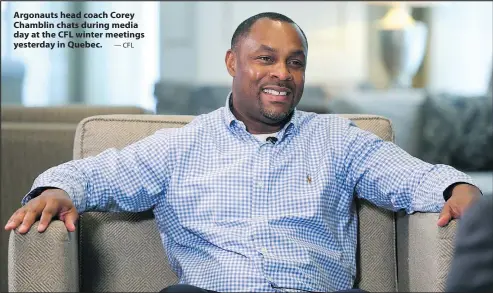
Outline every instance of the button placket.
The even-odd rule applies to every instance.
[[[269,174],[270,156],[271,146],[263,144],[259,145],[257,153],[256,166],[255,170],[260,170],[253,177],[254,183],[253,194],[252,198],[253,202],[252,223],[254,245],[258,253],[265,256],[267,251],[265,239],[255,237],[265,233],[268,228],[268,218],[267,209],[269,193],[269,188],[268,184]]]

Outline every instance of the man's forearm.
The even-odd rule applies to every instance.
[[[35,181],[31,191],[23,200],[23,204],[44,189],[49,187],[62,189],[70,196],[79,214],[88,210],[94,210],[114,212],[125,211],[135,212],[149,209],[156,203],[158,196],[164,192],[165,181],[169,175],[166,157],[157,155],[151,156],[146,154],[148,141],[144,140],[122,150],[112,149],[107,150],[94,157],[69,162],[50,169],[40,175]]]
[[[393,210],[404,210],[408,213],[419,212],[440,212],[445,204],[444,193],[450,185],[460,182],[473,184],[472,179],[466,174],[446,165],[432,165],[410,155],[393,143],[383,141],[373,134],[352,127],[348,131],[347,159],[349,186],[355,184],[357,193],[368,200],[381,207]]]
[[[84,196],[88,194],[89,178],[86,178],[85,174],[76,168],[77,162],[75,161],[71,161],[49,169],[38,176],[34,182],[30,192],[26,194],[22,200],[22,205],[24,205],[30,200],[40,195],[44,191],[48,189],[60,189],[66,192],[71,199],[78,212],[81,213],[88,209],[87,203],[84,199]]]

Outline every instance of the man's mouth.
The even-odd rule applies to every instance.
[[[289,88],[283,87],[273,86],[269,86],[264,88],[263,88],[262,92],[273,97],[284,98],[285,98],[291,94],[291,90]]]
[[[271,95],[278,96],[286,96],[290,93],[287,91],[278,91],[271,89],[264,89],[263,92]]]

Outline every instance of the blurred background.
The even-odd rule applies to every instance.
[[[196,115],[206,113],[224,105],[231,81],[223,62],[234,30],[243,20],[257,13],[269,11],[285,14],[299,24],[307,35],[309,46],[305,91],[299,109],[321,113],[359,113],[381,115],[391,119],[398,145],[413,155],[431,163],[449,164],[470,174],[486,195],[493,194],[492,55],[492,2],[413,1],[399,2],[382,1],[336,2],[243,2],[239,1],[177,2],[101,2],[56,1],[32,2],[1,1],[2,195],[2,224],[8,219],[38,174],[50,167],[71,159],[75,127],[80,120],[90,115],[120,113],[185,114]],[[143,32],[146,36],[141,40],[86,39],[103,43],[100,49],[13,49],[15,31],[27,32],[60,31],[71,29],[15,29],[15,13],[61,12],[65,13],[114,11],[123,13],[134,12],[138,29],[110,30],[116,32]],[[6,265],[0,265],[0,291],[6,291]],[[84,19],[90,23],[114,21],[127,24],[130,20]],[[131,41],[132,49],[116,45]],[[2,233],[2,245],[6,245],[8,234]],[[2,249],[1,264],[5,263],[6,249]],[[22,23],[37,23],[46,19],[33,19]],[[87,31],[105,32],[102,28]],[[72,29],[73,34],[84,29]],[[56,42],[58,38],[45,41]]]
[[[468,1],[460,2],[406,1],[408,16],[398,13],[386,15],[398,2],[383,1],[337,2],[219,2],[79,2],[75,1],[39,2],[28,2],[3,1],[2,6],[2,94],[2,104],[21,104],[25,106],[45,106],[73,104],[134,105],[156,112],[162,111],[179,112],[185,111],[202,112],[211,110],[197,106],[180,108],[168,100],[166,109],[160,109],[159,104],[168,84],[172,87],[206,87],[212,91],[217,87],[229,87],[231,82],[224,65],[224,57],[234,30],[241,21],[259,12],[272,11],[283,13],[297,22],[307,34],[310,45],[306,82],[313,96],[320,93],[315,88],[323,89],[326,100],[349,91],[370,91],[387,88],[392,85],[382,54],[389,56],[397,48],[383,46],[380,31],[383,26],[407,26],[410,19],[409,27],[423,24],[428,32],[415,31],[407,34],[421,35],[401,42],[411,52],[407,54],[415,72],[411,84],[402,95],[417,89],[473,96],[483,95],[488,91],[492,69],[492,3]],[[28,32],[43,31],[47,29],[15,29],[13,14],[17,12],[99,12],[103,11],[134,12],[136,16],[133,21],[140,27],[131,31],[146,33],[144,38],[133,42],[133,49],[113,46],[119,41],[104,39],[102,49],[13,49],[14,31]],[[112,19],[87,19],[88,22],[108,22]],[[210,103],[214,107],[221,106],[225,96],[220,96],[220,104]],[[23,23],[37,23],[39,19],[34,19]],[[53,32],[70,29],[54,29]],[[123,23],[127,20],[116,20]]]
[[[304,2],[220,2],[80,2],[76,1],[28,2],[3,1],[2,6],[2,69],[2,106],[15,105],[25,107],[58,107],[73,105],[92,107],[132,106],[157,114],[203,114],[222,106],[232,81],[224,66],[225,51],[229,48],[232,34],[241,21],[257,13],[268,11],[283,13],[298,23],[306,33],[310,45],[306,75],[306,88],[299,109],[321,113],[362,113],[384,115],[394,122],[397,143],[410,153],[433,163],[447,163],[464,170],[492,170],[492,157],[483,150],[492,148],[491,104],[492,72],[492,2],[414,1]],[[133,48],[114,46],[125,41],[114,39],[86,39],[102,42],[103,49],[13,49],[14,32],[41,32],[47,29],[15,29],[14,13],[58,12],[133,12],[139,28],[113,30],[145,33],[141,40],[129,39]],[[83,19],[91,23],[112,21],[126,24],[129,20],[102,19]],[[37,23],[40,19],[32,19],[23,23]],[[55,29],[47,30],[55,32],[71,29]],[[77,33],[85,29],[72,29]]]

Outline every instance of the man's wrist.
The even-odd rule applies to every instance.
[[[41,186],[43,187],[39,187],[35,188],[26,195],[22,200],[22,205],[24,205],[29,201],[35,198],[45,191],[45,190],[54,189],[60,189],[60,188],[48,186]]]
[[[459,185],[464,185],[462,184],[468,185],[477,189],[477,190],[481,196],[483,195],[480,189],[476,186],[470,183],[466,182],[456,182],[447,187],[443,193],[444,199],[446,201],[448,201],[452,195],[453,193],[454,188]]]

